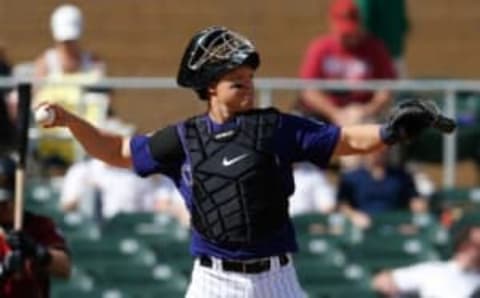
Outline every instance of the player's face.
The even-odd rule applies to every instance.
[[[210,88],[211,99],[228,108],[229,111],[234,112],[241,112],[253,108],[254,104],[254,93],[255,93],[253,80],[255,70],[248,66],[240,66],[221,77],[219,81]]]

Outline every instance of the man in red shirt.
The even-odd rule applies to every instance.
[[[0,225],[1,229],[0,242],[0,298],[45,298],[49,297],[50,276],[56,276],[66,278],[70,275],[71,264],[65,240],[56,227],[52,220],[46,217],[37,215],[30,212],[25,212],[24,216],[23,231],[12,231],[13,213],[13,203],[15,179],[15,163],[7,157],[0,157]]]
[[[358,9],[353,0],[335,0],[330,7],[329,17],[331,32],[312,41],[307,50],[300,71],[300,77],[304,79],[339,79],[353,82],[374,79],[395,79],[395,73],[391,58],[383,43],[363,30]],[[341,125],[350,124],[375,116],[389,103],[391,95],[387,89],[374,92],[364,91],[327,91],[311,89],[303,91],[300,102],[301,108],[309,115]]]

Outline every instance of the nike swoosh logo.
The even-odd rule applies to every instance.
[[[226,157],[223,158],[222,163],[223,166],[228,167],[242,160],[248,156],[249,154],[247,153],[245,154],[243,154],[231,159],[227,159]]]

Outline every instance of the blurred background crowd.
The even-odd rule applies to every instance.
[[[480,29],[480,4],[472,0],[452,1],[355,0],[279,1],[187,1],[73,1],[71,5],[51,0],[38,2],[0,0],[0,77],[35,80],[34,101],[55,101],[107,130],[125,135],[148,131],[153,127],[177,121],[194,112],[201,112],[202,103],[192,100],[188,91],[174,89],[130,89],[97,84],[110,77],[174,77],[182,50],[191,33],[211,24],[224,25],[244,33],[256,42],[263,58],[258,77],[284,77],[311,80],[341,80],[351,83],[375,80],[469,79],[478,76],[479,60],[475,59]],[[476,271],[480,268],[480,249],[477,229],[454,243],[454,236],[466,226],[480,227],[480,190],[478,183],[480,94],[468,89],[454,93],[459,130],[456,135],[456,184],[445,187],[442,178],[442,137],[429,131],[417,141],[363,158],[352,157],[333,161],[330,168],[320,169],[310,164],[297,164],[294,171],[296,190],[290,200],[290,212],[296,225],[301,252],[295,257],[300,281],[311,297],[376,297],[381,294],[394,295],[391,284],[413,296],[420,288],[407,278],[420,279],[423,273],[408,265],[437,264],[467,253]],[[166,297],[182,297],[190,273],[191,259],[188,254],[188,214],[174,184],[166,176],[142,179],[129,171],[113,167],[89,158],[63,129],[45,130],[32,126],[26,198],[26,207],[55,219],[69,243],[74,263],[73,277],[67,282],[54,281],[52,297],[153,297],[161,292]],[[331,90],[308,88],[293,91],[273,90],[273,105],[301,116],[342,125],[381,121],[393,103],[410,98],[423,97],[444,104],[443,89],[420,92],[391,90],[386,87],[372,91],[355,89]],[[15,142],[18,94],[6,84],[0,84],[0,142],[3,147]],[[472,286],[480,287],[480,275],[476,275]]]

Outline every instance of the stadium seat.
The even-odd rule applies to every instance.
[[[149,247],[152,249],[156,256],[158,262],[164,264],[169,264],[174,267],[181,272],[184,276],[189,277],[193,266],[193,259],[189,251],[189,241],[180,241],[168,239],[163,239],[158,237],[157,241],[149,243]]]
[[[146,268],[140,265],[134,265],[126,266],[123,264],[111,265],[101,268],[97,268],[95,280],[98,286],[108,289],[115,289],[123,293],[127,293],[133,297],[152,297],[161,292],[183,294],[187,285],[187,280],[181,275],[174,271],[171,267],[163,265],[157,265],[150,268]]]
[[[187,240],[189,235],[188,230],[178,224],[178,222],[173,218],[167,215],[150,212],[138,212],[136,213],[121,213],[116,215],[111,219],[105,222],[102,229],[105,235],[122,234],[124,235],[129,234],[138,237],[147,242],[156,242],[160,237],[165,238],[169,238],[179,240]]]
[[[302,286],[310,295],[310,297],[323,297],[328,298],[338,294],[340,289],[368,289],[370,278],[369,272],[362,267],[357,265],[340,266],[328,265],[311,261],[296,262],[297,272],[299,280]],[[354,298],[358,296],[350,296]]]
[[[53,298],[59,297],[70,297],[69,294],[72,293],[82,293],[86,295],[85,293],[92,293],[93,297],[101,297],[94,293],[95,284],[93,278],[87,274],[81,269],[75,265],[72,269],[71,275],[68,280],[54,278],[52,279],[51,288]],[[76,297],[81,297],[77,295]]]
[[[325,239],[329,239],[336,242],[348,242],[351,240],[352,226],[350,222],[341,214],[328,214],[328,215],[316,213],[298,215],[292,219],[295,229],[299,237],[311,237],[309,236],[321,237]]]
[[[156,258],[153,252],[141,242],[133,238],[128,238],[104,237],[97,240],[73,239],[71,245],[73,259],[80,267],[85,269],[88,272],[113,264],[123,264],[124,266],[135,265],[141,265],[146,267],[153,266],[156,262]]]
[[[311,288],[308,292],[310,298],[374,298],[381,297],[367,287],[361,286],[355,286],[349,285],[351,286],[330,286],[324,287],[320,286],[316,288]]]
[[[88,216],[79,212],[73,212],[69,213],[63,213],[53,217],[57,225],[61,230],[67,237],[67,240],[79,239],[82,240],[95,240],[99,239],[100,235],[100,231],[97,224]]]
[[[459,208],[466,212],[471,211],[476,211],[480,210],[480,188],[448,188],[446,189],[440,190],[432,195],[431,199],[432,207],[439,211],[454,208]]]
[[[322,262],[327,265],[341,266],[345,265],[345,256],[340,247],[335,240],[329,238],[304,236],[297,237],[297,241],[299,242],[299,253],[295,254],[294,259],[297,261],[303,262],[303,260],[315,260],[315,262]]]
[[[426,131],[418,138],[414,140],[406,146],[404,148],[404,153],[409,160],[413,160],[432,163],[440,163],[443,158],[443,139],[442,135],[432,129]],[[475,125],[459,128],[457,131],[456,148],[457,146],[457,160],[467,160],[471,159],[476,161],[478,163],[480,159],[479,141],[480,133],[480,125],[476,124]]]
[[[433,243],[442,242],[442,228],[436,217],[429,213],[415,214],[408,211],[394,211],[392,212],[385,212],[372,217],[372,224],[370,228],[365,231],[363,236],[364,238],[372,236],[375,237],[382,236],[394,238],[396,236],[403,238],[411,236],[424,238]]]
[[[421,261],[430,260],[439,258],[438,254],[435,250],[432,245],[427,239],[419,237],[401,237],[393,235],[390,237],[380,236],[376,237],[373,234],[361,243],[348,247],[345,251],[347,259],[350,263],[361,265],[369,269],[373,273],[378,271],[384,269],[402,266]]]
[[[42,179],[31,179],[25,187],[25,208],[29,210],[36,211],[34,212],[47,215],[54,214],[59,214],[60,212],[58,205],[59,195],[58,191],[54,189],[51,185],[48,180]]]

